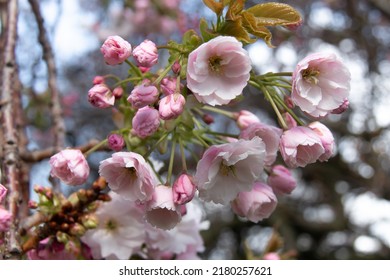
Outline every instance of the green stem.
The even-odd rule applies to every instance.
[[[195,137],[199,140],[202,145],[207,148],[210,146],[205,140],[196,133],[196,131],[193,132],[195,133],[193,133]]]
[[[84,153],[84,156],[87,157],[92,153],[96,151],[100,148],[107,144],[108,140],[106,139],[100,142]]]
[[[149,157],[149,156],[156,148],[170,133],[172,131],[167,131],[169,132],[164,133],[159,139],[158,141],[154,143],[154,144],[147,152],[144,156],[145,158]]]
[[[167,179],[166,184],[168,186],[172,185],[171,184],[171,180],[173,168],[174,159],[175,153],[176,144],[177,138],[176,140],[176,135],[174,135],[173,138],[170,157],[168,171]]]
[[[207,134],[208,134],[220,136],[235,138],[238,138],[239,135],[226,133],[222,132],[208,131],[204,132]]]
[[[274,73],[270,72],[259,76],[260,77],[266,77],[281,76],[292,76],[292,72],[280,72]]]
[[[118,82],[114,85],[114,88],[125,83],[130,82],[137,81],[141,79],[138,77],[132,77],[130,78],[129,78],[122,80]]]
[[[293,110],[289,108],[281,98],[279,95],[277,95],[275,101],[280,105],[295,119],[300,126],[305,126],[306,124],[295,114]]]
[[[166,45],[160,45],[162,46],[157,46],[157,49],[166,49],[175,51],[181,53],[179,54],[184,54],[188,53],[178,48],[172,46]]]
[[[160,83],[162,79],[166,76],[171,69],[173,65],[176,62],[174,61],[169,65],[164,69],[164,70],[154,82],[153,84],[156,85]]]
[[[261,90],[264,94],[266,98],[271,104],[272,107],[276,114],[281,125],[284,130],[287,130],[288,128],[288,127],[277,106],[273,98],[273,97],[265,86],[256,82],[257,81],[250,80],[249,83],[253,86]]]
[[[131,62],[130,61],[126,59],[125,62],[128,64],[138,77],[142,78],[143,76],[143,75],[140,69]]]
[[[150,158],[145,158],[146,160],[149,164],[156,176],[161,184],[163,184],[163,181],[160,175],[155,169],[152,162],[148,159]]]
[[[184,172],[187,172],[187,166],[185,154],[184,146],[183,142],[181,138],[179,138],[179,142],[181,155],[182,163],[182,167]]]
[[[204,110],[210,111],[213,112],[220,114],[221,114],[228,117],[232,119],[236,119],[234,117],[235,114],[229,111],[214,107],[207,105],[205,105],[201,108]]]

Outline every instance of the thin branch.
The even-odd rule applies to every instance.
[[[56,147],[51,147],[46,149],[29,152],[27,152],[21,153],[21,158],[26,162],[32,162],[30,163],[37,162],[49,158],[54,155],[57,151]],[[94,147],[100,143],[101,142],[95,139],[92,139],[87,143],[81,146],[76,147],[73,149],[78,149],[83,153],[84,153]],[[98,150],[102,151],[103,150],[109,150],[107,146],[103,146],[98,149]]]
[[[57,150],[58,151],[63,148],[65,140],[65,126],[64,121],[62,115],[62,111],[60,101],[60,95],[58,91],[57,78],[57,74],[54,56],[44,25],[44,21],[40,9],[39,4],[37,0],[29,0],[30,5],[33,13],[36,19],[39,31],[38,40],[42,47],[43,53],[43,57],[47,65],[48,71],[48,87],[51,94],[51,103],[50,105],[53,117],[54,127],[55,132],[54,135],[55,139],[54,141],[54,145]]]
[[[20,164],[19,151],[19,141],[16,128],[17,125],[14,116],[15,102],[6,102],[2,107],[2,123],[4,143],[3,144],[3,160],[4,176],[6,179],[5,185],[8,189],[9,193],[8,198],[8,209],[12,215],[12,218],[8,238],[6,238],[7,252],[7,258],[21,258],[21,249],[18,237],[18,211],[20,196],[20,185],[18,168]],[[5,45],[3,56],[3,63],[1,71],[1,100],[11,100],[16,97],[14,95],[17,76],[15,54],[17,32],[18,0],[8,0],[7,12],[8,15],[6,28]]]

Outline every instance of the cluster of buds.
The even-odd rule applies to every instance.
[[[34,190],[38,196],[38,202],[30,201],[29,207],[36,210],[41,218],[40,223],[31,229],[28,240],[22,245],[25,252],[39,248],[38,243],[42,248],[42,244],[46,244],[46,240],[53,240],[50,242],[61,243],[65,246],[64,248],[72,247],[74,252],[80,252],[80,243],[78,239],[85,234],[86,230],[95,228],[98,224],[98,220],[94,214],[96,210],[102,202],[110,201],[110,196],[103,192],[106,187],[106,182],[102,177],[95,181],[90,189],[81,189],[72,193],[67,199],[60,194],[53,192],[51,188],[47,188],[40,186],[35,186]]]

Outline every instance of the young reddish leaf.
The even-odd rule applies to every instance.
[[[226,35],[233,36],[237,38],[240,41],[247,44],[248,43],[252,43],[256,41],[256,40],[251,39],[249,34],[243,26],[241,17],[238,17],[235,21],[231,20],[226,20],[224,24],[220,30],[219,30],[221,34]]]
[[[243,26],[246,30],[248,32],[255,36],[264,40],[268,46],[272,48],[274,47],[271,42],[272,36],[271,32],[265,27],[258,23],[257,18],[252,14],[245,11],[241,13]]]
[[[266,26],[287,25],[298,23],[302,20],[300,15],[298,11],[289,5],[281,3],[270,2],[256,5],[246,10],[246,12],[253,14],[256,17],[258,25]]]
[[[221,15],[222,12],[224,7],[224,4],[220,2],[218,2],[214,0],[203,0],[204,4],[214,12],[217,16]]]
[[[226,14],[226,19],[231,20],[236,20],[239,16],[240,18],[239,14],[243,11],[244,7],[246,0],[231,0],[229,6],[228,10]]]

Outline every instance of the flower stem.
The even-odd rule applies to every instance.
[[[143,75],[140,69],[131,62],[130,61],[126,59],[125,61],[131,68],[138,77],[142,78],[143,76]]]
[[[253,86],[261,90],[264,94],[266,98],[271,104],[272,107],[276,114],[281,125],[284,130],[287,130],[288,128],[288,127],[285,121],[280,112],[278,107],[275,102],[272,95],[271,95],[266,86],[263,85],[258,83],[258,82],[251,80],[248,82]]]
[[[116,84],[115,82],[114,88],[118,86],[128,82],[132,82],[135,81],[140,80],[140,77],[132,77],[125,79],[117,82]]]
[[[220,136],[235,138],[238,138],[238,135],[234,134],[227,133],[221,132],[211,131],[207,131],[204,133],[208,134]]]
[[[181,138],[179,138],[179,142],[181,155],[182,163],[182,167],[184,172],[187,172],[187,166],[185,154],[184,146],[183,142]]]
[[[204,110],[205,110],[217,113],[228,117],[232,119],[236,119],[234,117],[234,113],[233,113],[229,111],[214,107],[207,105],[206,105],[201,108]]]
[[[307,125],[294,113],[294,111],[287,106],[284,102],[279,95],[276,95],[276,102],[284,108],[297,122],[299,125],[303,126]]]
[[[173,169],[174,160],[176,144],[177,138],[176,140],[176,135],[174,135],[173,138],[172,144],[170,157],[168,171],[167,179],[166,184],[168,186],[170,186],[171,182],[172,173]]]
[[[156,148],[170,133],[172,131],[169,131],[165,133],[158,139],[158,141],[154,143],[154,144],[147,152],[144,156],[145,158],[149,157],[149,156]]]
[[[173,65],[175,62],[174,60],[172,63],[167,66],[164,70],[154,82],[153,84],[156,85],[160,83],[162,79],[166,76],[171,69]]]
[[[92,153],[96,151],[100,148],[107,144],[108,140],[106,139],[100,142],[84,153],[84,156],[87,157]]]

